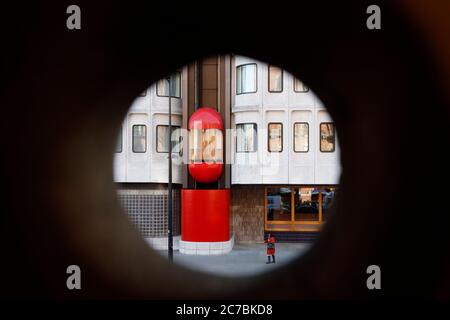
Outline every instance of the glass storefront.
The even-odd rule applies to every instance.
[[[267,187],[265,191],[266,212],[265,223],[265,229],[269,231],[319,231],[322,224],[328,220],[338,188],[334,186],[302,186],[298,187]]]
[[[291,221],[291,188],[267,188],[267,221]]]

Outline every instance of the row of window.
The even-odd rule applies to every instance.
[[[257,64],[255,63],[241,65],[236,67],[236,94],[257,93]],[[181,98],[181,72],[174,72],[170,77],[170,85],[169,83],[169,79],[163,78],[156,83],[156,92],[157,96],[164,97],[170,96],[176,98]],[[275,66],[269,65],[268,70],[268,91],[270,92],[279,93],[283,91],[283,69]],[[293,88],[294,92],[308,92],[309,88],[300,81],[299,79],[295,78]],[[145,91],[139,96],[145,96],[147,92]]]
[[[257,92],[257,64],[255,63],[241,65],[236,67],[236,94],[255,93]],[[269,65],[268,70],[268,91],[270,92],[279,93],[283,91],[283,69],[275,66]],[[309,88],[300,81],[299,79],[295,78],[293,88],[294,92],[308,92]]]
[[[244,123],[236,125],[236,138],[236,152],[242,153],[257,152],[257,123]],[[309,124],[305,122],[294,123],[294,143],[293,148],[294,152],[309,152]],[[333,123],[325,122],[320,123],[320,152],[335,152],[335,129]],[[283,152],[283,123],[268,123],[268,152]]]
[[[244,64],[236,67],[236,94],[253,93],[258,92],[257,84],[258,72],[256,63],[251,63],[249,64]],[[160,97],[169,97],[169,95],[174,98],[181,98],[181,72],[174,72],[170,77],[170,84],[169,79],[165,78],[160,80],[156,83],[156,95]],[[269,65],[268,88],[269,92],[283,92],[283,69],[275,66]],[[309,88],[305,85],[299,79],[295,78],[294,83],[294,92],[308,92]],[[147,89],[139,96],[144,97],[147,93]]]
[[[257,152],[257,123],[243,123],[236,125],[236,152],[241,153]],[[294,152],[309,152],[309,124],[306,122],[298,122],[294,124],[294,143],[293,148]],[[283,152],[283,123],[272,122],[268,124],[268,152]],[[320,152],[335,152],[335,129],[333,123],[325,122],[320,123]],[[135,153],[145,153],[147,146],[147,125],[133,125],[132,130],[132,151]],[[208,132],[191,134],[191,145],[203,146],[203,147],[214,144],[222,145],[222,136],[209,129]],[[159,153],[169,153],[169,127],[166,125],[158,125],[156,128],[156,151]],[[171,140],[173,153],[182,153],[181,145],[182,139],[180,126],[172,126]],[[199,147],[191,149],[191,159],[202,159],[204,150],[197,150]],[[122,131],[120,131],[116,147],[116,154],[122,152]],[[205,158],[217,160],[221,155],[215,153],[217,148],[210,148],[212,154]],[[201,142],[195,143],[198,139]]]
[[[169,79],[165,78],[164,78],[160,80],[156,83],[156,92],[157,96],[164,97],[169,97],[170,93],[170,96],[176,98],[180,98],[181,96],[181,74],[180,72],[176,72],[171,75],[170,76],[170,86],[169,83]],[[140,95],[142,97],[146,96],[148,90],[144,90]]]
[[[135,153],[145,153],[147,150],[147,125],[132,125],[132,151]],[[156,128],[156,152],[161,153],[168,153],[169,151],[168,135],[169,135],[169,125],[158,125]],[[172,141],[171,140],[173,153],[181,153],[181,144],[182,140],[180,126],[172,126],[172,135],[171,133]],[[119,136],[116,146],[115,153],[122,153],[122,129],[120,129]]]

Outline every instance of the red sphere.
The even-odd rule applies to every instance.
[[[189,120],[189,126],[190,134],[193,134],[192,130],[200,130],[202,133],[202,138],[200,142],[196,139],[191,139],[191,143],[201,143],[201,146],[190,146],[190,149],[201,150],[201,155],[197,154],[196,159],[191,159],[188,167],[191,175],[197,182],[208,183],[216,181],[220,178],[223,168],[223,141],[222,137],[223,123],[220,114],[214,109],[207,107],[202,107],[193,113]],[[207,136],[204,131],[209,129],[216,129],[213,133],[209,132]],[[209,157],[211,158],[204,159],[204,157]]]

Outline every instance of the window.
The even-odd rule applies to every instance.
[[[221,129],[191,129],[189,137],[190,137],[190,162],[214,162],[223,163],[223,137]]]
[[[132,151],[136,153],[145,153],[146,151],[146,125],[133,125],[132,130]]]
[[[168,144],[169,138],[168,136],[169,132],[169,125],[158,125],[156,128],[156,151],[159,153],[169,153],[169,142]],[[181,134],[181,128],[178,126],[172,126],[171,142],[172,148],[172,153],[181,153],[181,147],[182,149],[181,143],[182,139]]]
[[[181,76],[180,72],[176,72],[171,75],[170,76],[170,95],[171,97],[180,98],[181,96]],[[167,78],[163,78],[157,82],[157,96],[166,97],[170,96],[169,95],[169,82]]]
[[[320,151],[323,152],[334,152],[335,150],[335,131],[334,124],[332,123],[320,123]]]
[[[333,209],[332,208],[334,204],[335,198],[337,194],[338,190],[336,187],[328,187],[330,188],[325,187],[322,191],[322,209],[323,221],[328,221],[330,213]]]
[[[268,151],[271,152],[282,152],[283,148],[283,128],[281,123],[269,123],[268,128]]]
[[[317,188],[311,187],[303,187],[299,188],[294,188],[294,221],[300,222],[311,221],[321,221],[320,208],[320,196]]]
[[[267,200],[267,221],[279,221],[290,222],[292,218],[291,209],[292,200],[291,197],[291,188],[267,188],[266,198]]]
[[[268,74],[268,88],[269,92],[282,92],[283,90],[283,71],[281,68],[274,66],[269,65]]]
[[[302,231],[306,228],[311,231],[320,231],[322,224],[329,220],[331,214],[334,214],[333,208],[336,196],[338,196],[338,186],[298,186],[294,187],[282,186],[270,186],[265,188],[265,231]]]
[[[237,67],[236,72],[236,93],[238,94],[251,93],[255,93],[257,90],[257,64],[247,64],[245,65],[241,65]]]
[[[257,125],[254,123],[246,123],[242,124],[236,124],[236,153],[253,152],[257,152]]]
[[[309,124],[307,123],[295,123],[294,126],[294,152],[308,152],[309,150]]]
[[[116,142],[115,151],[115,153],[121,153],[122,151],[122,127],[120,127],[120,128]]]
[[[147,93],[147,89],[146,89],[138,96],[143,97],[145,97]]]
[[[305,84],[304,86],[303,82],[296,78],[294,80],[294,91],[297,92],[308,92],[309,90],[309,89]]]

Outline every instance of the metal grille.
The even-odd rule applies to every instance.
[[[127,214],[129,218],[135,226],[145,238],[150,238],[167,237],[168,223],[167,215],[168,207],[168,190],[118,190],[118,196],[121,206]],[[173,236],[180,235],[180,189],[173,189]]]

